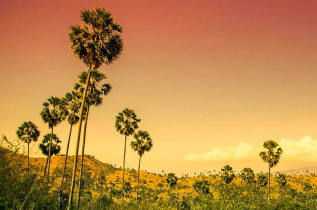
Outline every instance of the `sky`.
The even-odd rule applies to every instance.
[[[232,165],[237,171],[249,166],[256,171],[267,170],[267,165],[258,156],[265,140],[272,139],[280,143],[284,150],[281,161],[273,170],[284,170],[317,165],[317,70],[317,2],[313,0],[300,1],[296,0],[242,0],[206,0],[188,1],[182,0],[104,1],[60,1],[20,0],[10,1],[0,0],[0,72],[0,133],[11,139],[16,139],[16,130],[25,121],[32,121],[39,127],[41,134],[39,141],[33,144],[31,153],[32,157],[43,157],[37,146],[49,129],[40,116],[43,102],[52,96],[62,97],[73,88],[79,74],[88,68],[73,56],[68,39],[69,27],[80,23],[80,11],[100,6],[112,11],[116,20],[123,28],[122,36],[124,47],[120,58],[110,65],[103,65],[99,70],[107,75],[107,81],[114,88],[104,99],[103,106],[91,108],[85,153],[93,155],[101,161],[122,166],[124,137],[114,129],[115,116],[126,107],[133,109],[142,120],[139,126],[141,130],[148,130],[153,140],[154,148],[143,156],[141,169],[153,172],[175,172],[180,175],[218,170],[226,164]],[[64,122],[56,127],[55,131],[62,141],[62,152],[64,154],[70,125]],[[137,168],[138,155],[127,147],[127,168]],[[71,142],[70,154],[74,155],[76,127]],[[134,137],[128,137],[129,143]]]

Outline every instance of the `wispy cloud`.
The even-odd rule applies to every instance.
[[[185,159],[192,162],[208,161],[212,161],[245,160],[256,158],[258,157],[259,151],[263,150],[262,147],[255,147],[249,144],[243,142],[239,142],[237,146],[231,147],[224,147],[222,148],[218,147],[214,148],[210,151],[202,153],[192,153],[185,156]],[[305,136],[299,140],[295,140],[283,139],[278,142],[283,149],[283,153],[282,158],[285,160],[310,161],[317,161],[317,139],[313,139],[309,136]]]

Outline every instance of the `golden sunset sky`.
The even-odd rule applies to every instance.
[[[143,156],[141,168],[154,172],[174,172],[180,174],[218,170],[225,164],[231,164],[238,172],[244,167],[251,167],[256,171],[266,170],[267,166],[258,156],[264,140],[273,139],[280,143],[285,151],[279,164],[273,170],[283,170],[317,165],[317,0],[311,0],[225,0],[192,1],[164,0],[122,1],[118,0],[84,1],[0,0],[0,70],[0,134],[5,134],[10,139],[17,138],[15,132],[24,121],[32,121],[39,127],[41,134],[39,141],[33,146],[31,156],[42,156],[38,148],[38,143],[49,130],[40,117],[43,102],[51,96],[62,97],[73,88],[79,74],[86,69],[85,64],[74,58],[68,39],[69,25],[80,24],[80,11],[100,6],[112,11],[116,20],[123,28],[124,49],[119,59],[109,66],[103,66],[99,69],[106,74],[113,89],[105,99],[103,106],[91,108],[87,134],[86,154],[93,155],[101,161],[122,166],[124,137],[114,130],[115,116],[126,107],[134,109],[141,121],[140,129],[149,131],[155,147]],[[64,122],[54,129],[62,141],[62,153],[65,153],[69,124]],[[128,147],[127,154],[127,167],[137,168],[138,155]],[[73,133],[70,154],[74,154],[77,125]]]

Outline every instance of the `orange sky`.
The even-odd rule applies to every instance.
[[[58,1],[23,0],[7,1],[0,0],[0,25],[1,29],[0,62],[1,75],[0,84],[0,134],[5,134],[10,138],[16,138],[15,131],[22,122],[30,120],[36,123],[41,131],[41,137],[50,131],[39,116],[44,101],[51,96],[62,96],[73,87],[78,75],[85,70],[85,65],[75,59],[70,49],[67,35],[69,25],[79,23],[80,10],[101,6],[112,11],[116,19],[123,27],[124,50],[120,58],[111,66],[103,66],[100,70],[107,74],[109,83],[113,86],[112,92],[105,98],[103,106],[91,109],[91,115],[88,127],[86,152],[105,162],[122,165],[124,137],[117,133],[114,127],[115,115],[125,107],[134,109],[142,121],[139,128],[150,131],[154,144],[153,150],[145,155],[141,167],[150,171],[173,171],[179,174],[218,169],[226,163],[231,163],[238,171],[245,166],[250,166],[257,170],[265,170],[266,166],[256,154],[240,159],[233,155],[229,160],[208,160],[188,161],[189,154],[203,154],[216,150],[232,152],[242,142],[255,148],[260,148],[266,139],[297,141],[291,147],[306,142],[304,136],[311,136],[310,146],[317,148],[317,89],[317,50],[317,2],[313,0],[300,1],[296,0],[266,1],[268,0],[190,1]],[[291,157],[285,157],[275,170],[317,165],[317,157],[294,161]],[[69,125],[64,122],[56,128],[56,133],[63,140],[62,149],[64,154]],[[137,168],[137,155],[128,148],[127,155],[127,166]],[[36,144],[32,151],[33,156],[40,156]],[[74,154],[74,138],[72,138],[71,153]],[[304,155],[311,154],[307,150]]]

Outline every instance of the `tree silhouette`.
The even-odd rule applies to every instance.
[[[166,180],[169,185],[169,190],[170,188],[169,192],[169,194],[171,190],[173,187],[174,189],[176,185],[178,180],[178,177],[176,177],[175,173],[169,173],[167,178]]]
[[[49,133],[44,136],[42,141],[39,145],[39,147],[43,155],[47,156],[46,166],[45,167],[45,172],[46,170],[48,162],[49,164],[49,160],[50,156],[58,155],[61,149],[61,148],[59,144],[61,143],[60,139],[54,133],[52,134]]]
[[[73,125],[77,124],[79,120],[79,115],[78,117],[80,105],[80,96],[78,92],[73,91],[71,92],[66,94],[62,100],[61,103],[65,113],[67,113],[67,121],[69,122],[70,126],[69,136],[68,138],[64,164],[61,183],[59,191],[59,203],[61,202],[62,196],[62,189],[65,175],[66,171],[67,162],[69,149],[70,142],[72,131]]]
[[[264,142],[263,147],[268,151],[264,151],[260,152],[259,156],[261,157],[264,162],[268,163],[269,178],[268,179],[268,203],[270,200],[270,169],[278,164],[279,161],[282,153],[283,153],[283,151],[281,147],[279,147],[279,144],[273,140],[268,140]]]
[[[123,162],[123,167],[122,186],[122,201],[123,199],[123,193],[124,181],[125,167],[126,147],[127,137],[133,134],[138,127],[138,124],[141,120],[137,118],[137,116],[134,111],[134,110],[126,108],[121,112],[120,111],[116,117],[115,126],[116,129],[120,134],[125,135],[124,155]]]
[[[206,195],[211,194],[210,189],[211,183],[207,180],[196,180],[194,184],[193,185],[194,190],[199,194]]]
[[[241,176],[243,181],[248,184],[250,184],[254,183],[255,177],[254,171],[250,168],[244,168],[241,172]]]
[[[225,165],[221,170],[220,174],[221,172],[220,176],[222,179],[226,184],[230,184],[233,180],[235,177],[235,173],[234,175],[233,168],[229,165]]]
[[[33,140],[33,142],[37,141],[40,134],[40,132],[38,129],[38,128],[33,122],[29,121],[28,122],[24,122],[18,129],[16,133],[19,139],[25,143],[27,143],[28,157],[28,162],[27,160],[28,168],[28,179],[29,177],[30,170],[29,155],[29,145]]]
[[[103,8],[97,7],[92,10],[85,10],[81,11],[81,19],[83,23],[82,26],[76,25],[70,27],[69,38],[71,42],[71,49],[73,50],[75,57],[82,61],[88,67],[87,78],[81,104],[79,125],[76,144],[74,163],[69,203],[67,208],[70,209],[72,204],[75,181],[75,176],[77,168],[77,161],[80,139],[82,121],[86,100],[87,93],[91,74],[91,71],[98,69],[103,64],[110,64],[119,57],[120,53],[121,53],[123,44],[119,33],[121,33],[122,29],[120,25],[114,21],[113,14],[109,11],[107,11]]]
[[[152,140],[148,132],[146,131],[139,130],[138,132],[134,134],[134,138],[135,140],[131,142],[131,148],[138,153],[139,157],[138,173],[137,182],[137,204],[138,202],[138,198],[139,180],[139,175],[140,171],[141,159],[145,151],[150,151],[153,145]]]
[[[51,128],[51,139],[49,144],[48,161],[48,170],[47,172],[49,178],[50,163],[51,151],[51,147],[53,135],[53,128],[64,120],[67,114],[65,111],[66,110],[62,108],[61,99],[57,97],[52,97],[47,100],[47,101],[43,103],[43,108],[41,112],[41,116],[44,122],[48,124],[49,128]],[[45,169],[44,176],[45,176],[46,171]]]
[[[257,175],[257,179],[258,181],[257,180],[259,187],[263,187],[267,186],[268,182],[268,176],[265,174],[261,173]]]
[[[89,87],[87,93],[86,105],[85,114],[85,118],[84,131],[83,138],[82,151],[81,158],[80,181],[82,180],[82,176],[84,163],[84,153],[86,140],[86,136],[90,106],[94,105],[95,106],[100,106],[103,102],[103,97],[101,96],[106,96],[111,90],[112,89],[111,85],[106,83],[102,84],[100,83],[106,78],[105,74],[102,73],[96,70],[95,70],[91,72],[91,77]],[[82,72],[79,76],[79,82],[75,84],[75,85],[74,89],[79,92],[78,93],[82,95],[84,91],[85,83],[85,82],[87,78],[87,72]],[[77,199],[77,208],[79,208],[80,201],[80,197],[81,185],[79,187]]]

